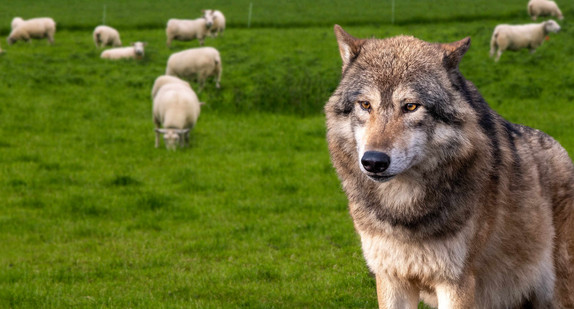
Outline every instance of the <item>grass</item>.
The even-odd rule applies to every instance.
[[[172,49],[165,48],[164,19],[181,12],[182,1],[169,0],[165,6],[145,1],[119,1],[107,5],[109,21],[127,28],[121,31],[123,42],[147,40],[145,61],[103,62],[91,40],[91,30],[101,19],[102,3],[66,3],[60,0],[37,2],[0,3],[0,33],[7,33],[12,16],[56,16],[59,24],[54,47],[40,41],[3,47],[7,52],[0,56],[0,288],[0,308],[235,308],[239,307],[260,308],[355,308],[376,307],[374,281],[366,267],[338,180],[330,164],[326,144],[322,106],[337,85],[340,74],[340,60],[331,25],[336,22],[356,37],[384,37],[405,33],[431,41],[454,41],[470,35],[473,42],[459,69],[476,84],[493,108],[510,120],[544,130],[559,140],[571,154],[574,149],[573,127],[574,69],[569,57],[574,53],[574,41],[568,16],[573,14],[572,5],[564,4],[563,32],[552,36],[534,55],[525,51],[504,53],[498,64],[487,56],[491,31],[498,22],[528,22],[522,1],[491,2],[474,1],[462,16],[458,2],[397,2],[397,12],[405,12],[409,3],[414,8],[407,14],[397,14],[394,26],[386,16],[389,3],[353,5],[337,2],[318,19],[312,12],[326,2],[276,2],[254,3],[252,29],[245,27],[247,1],[212,3],[228,15],[230,23],[223,38],[208,39],[206,44],[220,49],[223,61],[222,89],[216,90],[211,83],[198,96],[207,104],[192,135],[191,147],[174,152],[154,148],[150,93],[154,78],[163,73],[168,55],[176,51],[197,46],[197,42],[177,42]],[[192,13],[204,5],[187,3]]]

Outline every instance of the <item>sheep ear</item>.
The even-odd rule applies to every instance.
[[[470,46],[471,40],[469,36],[463,39],[452,43],[439,44],[439,46],[444,52],[443,64],[447,68],[457,68],[461,60],[464,55],[468,50]]]
[[[156,127],[155,131],[158,133],[164,134],[168,131],[167,130],[163,129],[157,129]]]
[[[201,105],[199,106],[207,105],[205,104],[207,103],[203,102],[198,103]]]
[[[354,59],[356,59],[360,53],[361,48],[365,41],[364,39],[358,39],[352,36],[343,30],[339,25],[335,25],[334,30],[337,40],[341,57],[343,61],[342,71],[344,71]]]

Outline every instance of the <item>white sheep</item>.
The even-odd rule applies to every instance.
[[[121,47],[104,50],[101,54],[101,59],[110,59],[114,60],[121,59],[143,59],[144,55],[144,47],[148,43],[140,42],[135,42],[132,46],[126,47]]]
[[[155,125],[155,148],[159,147],[160,134],[163,134],[163,138],[167,149],[171,150],[175,150],[179,144],[182,147],[187,146],[189,142],[189,133],[194,127],[199,117],[202,103],[199,101],[197,96],[188,83],[175,77],[163,75],[157,78],[152,89],[153,111],[153,121]]]
[[[117,30],[111,27],[103,25],[95,27],[93,34],[93,39],[96,47],[103,47],[108,45],[116,47],[122,46],[119,33]]]
[[[200,90],[203,89],[205,82],[208,77],[214,76],[216,80],[216,87],[220,89],[220,83],[222,71],[222,64],[219,52],[214,47],[200,47],[185,50],[173,54],[168,58],[166,70],[166,75],[179,76],[177,77],[188,79],[197,79],[200,86]]]
[[[217,37],[220,32],[222,36],[223,34],[224,29],[225,31],[226,23],[225,18],[221,11],[217,10],[203,10],[203,16],[209,23],[210,19],[212,21],[212,25],[209,29],[209,35],[212,37]]]
[[[169,19],[166,27],[167,45],[170,48],[172,40],[187,41],[198,39],[200,45],[202,46],[204,43],[204,39],[207,35],[209,30],[208,30],[212,25],[211,21],[208,21],[202,17],[197,19],[192,20],[176,19]]]
[[[11,30],[13,30],[24,21],[21,17],[14,17],[11,22]]]
[[[524,48],[529,48],[531,53],[535,52],[536,48],[540,46],[547,35],[551,32],[557,33],[560,29],[558,23],[553,20],[549,20],[544,22],[535,24],[513,25],[502,24],[495,27],[491,40],[490,56],[493,57],[496,51],[496,56],[495,61],[498,61],[503,51],[508,50],[515,51]]]
[[[532,20],[536,20],[538,16],[551,16],[556,17],[560,20],[564,19],[562,13],[555,2],[550,0],[530,0],[527,6],[528,14],[531,16]]]
[[[55,21],[51,18],[47,17],[24,20],[18,17],[14,18],[11,25],[12,29],[7,39],[8,44],[13,44],[19,40],[28,41],[31,39],[42,39],[46,38],[50,44],[54,44],[54,36],[56,29],[56,25]]]

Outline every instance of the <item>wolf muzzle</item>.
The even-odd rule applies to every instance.
[[[386,154],[382,152],[376,151],[368,151],[363,154],[361,159],[361,163],[366,171],[371,173],[378,174],[384,172],[389,166],[391,161],[390,157]]]

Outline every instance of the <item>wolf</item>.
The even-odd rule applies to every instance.
[[[328,145],[331,159],[349,201],[349,211],[360,239],[365,261],[375,277],[379,308],[417,308],[419,301],[441,308],[574,308],[574,167],[567,153],[559,143],[541,131],[508,122],[490,108],[474,85],[463,77],[458,68],[462,58],[471,45],[469,37],[453,43],[429,43],[410,36],[401,36],[384,39],[357,39],[335,24],[335,32],[342,61],[342,74],[340,82],[325,106]]]

